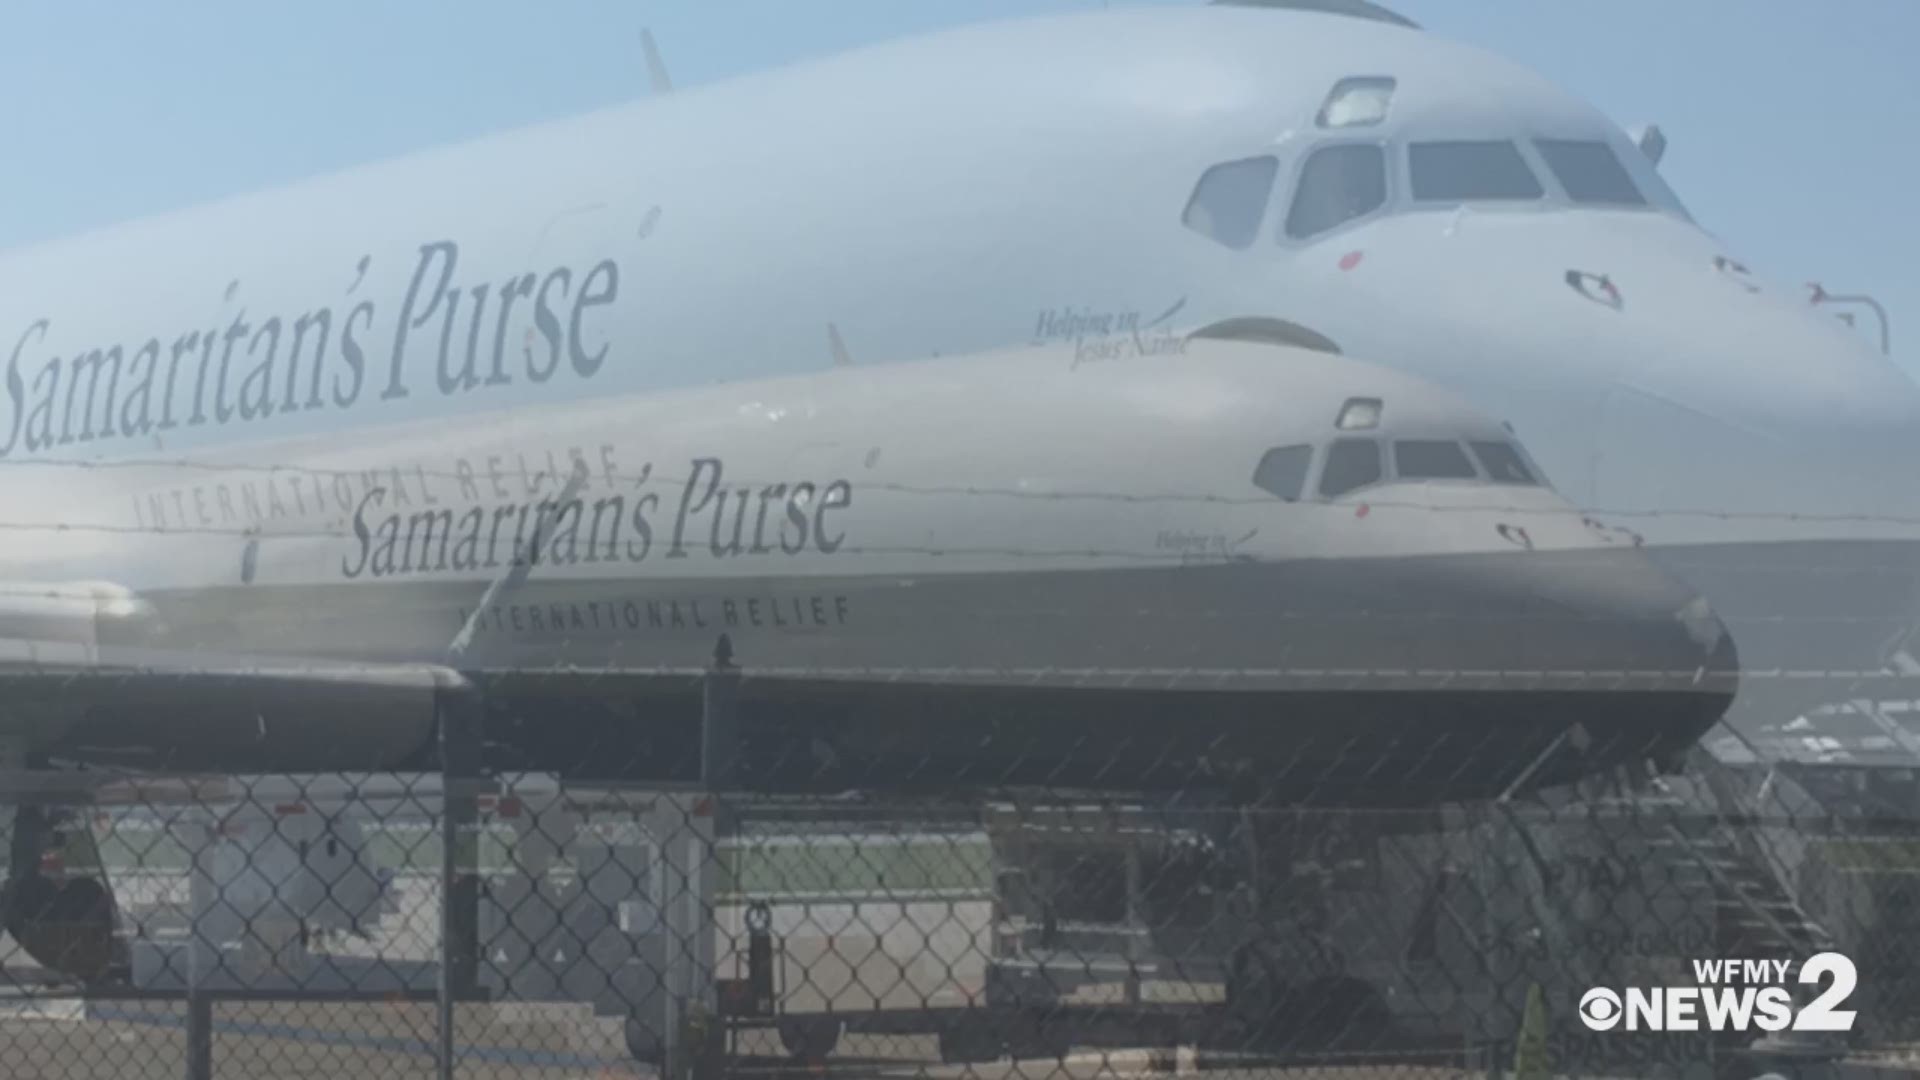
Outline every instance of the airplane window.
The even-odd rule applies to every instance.
[[[1387,117],[1397,83],[1392,77],[1356,77],[1340,80],[1329,94],[1317,116],[1318,126],[1325,128],[1371,126],[1381,122]]]
[[[1665,181],[1657,169],[1649,169],[1635,178],[1636,182],[1647,194],[1649,200],[1652,204],[1691,222],[1693,218],[1674,190]]]
[[[1477,477],[1476,469],[1464,450],[1457,442],[1437,440],[1404,440],[1394,442],[1395,469],[1399,478],[1412,480],[1453,479],[1473,479]]]
[[[1319,484],[1320,495],[1330,498],[1337,497],[1379,481],[1383,474],[1380,447],[1375,441],[1363,439],[1344,439],[1333,442]]]
[[[1258,487],[1286,501],[1297,501],[1303,493],[1312,460],[1312,447],[1305,445],[1295,445],[1268,450],[1257,466],[1253,481]]]
[[[1244,249],[1254,241],[1265,216],[1278,168],[1278,160],[1270,155],[1216,165],[1206,171],[1196,187],[1183,216],[1186,226],[1230,248]]]
[[[1415,200],[1453,202],[1481,200],[1532,200],[1544,197],[1544,188],[1514,144],[1507,141],[1451,141],[1415,143],[1408,148],[1412,195]]]
[[[1637,206],[1645,205],[1647,200],[1610,146],[1599,140],[1575,140],[1537,139],[1534,144],[1573,202]]]
[[[1470,443],[1473,454],[1492,481],[1496,483],[1531,485],[1538,482],[1515,446],[1507,442],[1477,441]]]
[[[1380,146],[1368,144],[1343,144],[1319,148],[1309,157],[1301,173],[1297,191],[1286,221],[1286,235],[1298,239],[1320,234],[1345,222],[1372,212],[1385,204],[1387,195],[1384,151]]]

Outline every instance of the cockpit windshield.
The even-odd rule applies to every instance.
[[[1536,477],[1517,447],[1512,443],[1493,441],[1474,441],[1469,444],[1475,457],[1489,478],[1496,483],[1530,485],[1538,483]]]
[[[1398,478],[1412,480],[1433,480],[1474,479],[1476,475],[1475,467],[1459,443],[1445,440],[1401,440],[1394,443],[1395,472]]]
[[[1412,143],[1409,148],[1409,174],[1413,199],[1417,201],[1534,200],[1544,197],[1545,190],[1516,145],[1509,141],[1438,141]]]
[[[1570,199],[1577,204],[1603,204],[1619,206],[1645,206],[1647,199],[1610,145],[1599,140],[1536,139],[1534,145]]]
[[[1241,249],[1250,246],[1257,236],[1271,196],[1278,165],[1278,160],[1270,155],[1216,165],[1204,174],[1195,189],[1183,218],[1187,227],[1230,248]]]
[[[1384,477],[1379,443],[1371,439],[1340,439],[1333,443],[1328,453],[1319,486],[1319,493],[1326,498],[1334,498],[1380,481]]]
[[[1218,162],[1199,176],[1180,219],[1185,226],[1234,250],[1251,247],[1267,214],[1269,199],[1286,208],[1279,241],[1308,243],[1363,219],[1407,211],[1474,204],[1550,210],[1568,208],[1650,208],[1692,220],[1649,158],[1628,143],[1595,132],[1591,137],[1547,137],[1530,132],[1518,116],[1506,129],[1484,115],[1470,114],[1449,132],[1450,120],[1434,114],[1396,121],[1392,112],[1397,83],[1390,76],[1352,76],[1336,82],[1315,118],[1315,134],[1284,154],[1267,154]]]
[[[1297,239],[1309,238],[1381,208],[1388,198],[1384,150],[1377,144],[1355,143],[1324,146],[1311,153],[1300,173],[1296,191],[1286,221],[1287,236]]]
[[[1498,439],[1456,441],[1445,437],[1410,438],[1385,441],[1374,438],[1345,437],[1333,439],[1319,455],[1311,444],[1297,444],[1269,449],[1253,471],[1253,484],[1288,503],[1301,499],[1309,488],[1316,456],[1321,460],[1315,489],[1322,500],[1335,499],[1381,483],[1438,481],[1539,487],[1543,483],[1527,455],[1515,442]]]

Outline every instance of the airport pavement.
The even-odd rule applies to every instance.
[[[428,1080],[435,1075],[431,1006],[414,1005],[222,1005],[217,1011],[213,1076],[225,1080]],[[96,1007],[90,1020],[6,1020],[0,1070],[9,1080],[172,1080],[185,1074],[184,1012],[175,1006]],[[869,1080],[1090,1080],[1201,1075],[1191,1054],[1169,1062],[1141,1049],[1075,1053],[1068,1057],[943,1066],[933,1037],[848,1035],[826,1069],[780,1064],[771,1034],[743,1039],[743,1057],[733,1074],[775,1080],[839,1076]],[[617,1023],[555,1008],[547,1016],[521,1011],[504,1018],[492,1007],[462,1007],[456,1026],[461,1047],[457,1075],[465,1080],[520,1079],[659,1080],[656,1072],[628,1060]],[[1307,1068],[1234,1068],[1218,1075],[1252,1078],[1316,1077],[1331,1080],[1469,1080],[1462,1070],[1405,1064],[1359,1066],[1327,1063]]]

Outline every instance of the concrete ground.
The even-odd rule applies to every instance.
[[[213,1076],[225,1080],[426,1080],[435,1076],[433,1011],[429,1005],[222,1005],[216,1007]],[[184,1011],[176,1006],[94,1006],[92,1018],[27,1019],[15,1014],[0,1020],[0,1074],[12,1080],[171,1080],[186,1075]],[[563,1008],[521,1010],[477,1006],[460,1009],[456,1026],[460,1051],[456,1075],[469,1080],[504,1078],[657,1079],[655,1072],[628,1061],[618,1023]],[[1176,1063],[1176,1072],[1154,1072],[1147,1051],[1078,1052],[1063,1062],[1050,1059],[954,1066],[940,1064],[935,1040],[927,1036],[848,1036],[823,1071],[782,1066],[770,1034],[746,1039],[733,1076],[774,1078],[831,1075],[891,1080],[913,1077],[996,1080],[1197,1075],[1191,1056]],[[1361,1067],[1329,1063],[1310,1068],[1205,1070],[1208,1076],[1311,1076],[1328,1080],[1467,1080],[1465,1072],[1410,1063]]]

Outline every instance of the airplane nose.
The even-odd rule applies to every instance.
[[[1623,359],[1618,379],[1627,387],[1684,404],[1724,423],[1785,444],[1804,440],[1808,450],[1819,453],[1850,447],[1862,452],[1920,446],[1920,385],[1872,346],[1815,306],[1789,295],[1728,290],[1715,280],[1682,288],[1679,270],[1648,268],[1645,277],[1652,282],[1644,316],[1623,329],[1636,348]]]
[[[1464,574],[1460,586],[1479,592],[1501,616],[1494,623],[1505,628],[1499,647],[1509,670],[1534,670],[1581,678],[1596,684],[1614,682],[1625,688],[1729,690],[1739,667],[1730,632],[1702,595],[1660,569],[1638,549],[1598,548],[1524,553],[1491,561]]]
[[[1594,506],[1683,511],[1773,511],[1789,489],[1802,509],[1813,499],[1823,513],[1852,514],[1908,500],[1900,513],[1920,514],[1920,488],[1893,471],[1920,457],[1920,386],[1864,337],[1848,329],[1800,289],[1761,280],[1726,255],[1718,241],[1689,224],[1655,213],[1527,215],[1470,213],[1393,217],[1341,244],[1378,251],[1345,270],[1327,270],[1322,311],[1340,311],[1340,343],[1358,353],[1404,358],[1415,372],[1457,389],[1516,424],[1566,494]]]
[[[1913,446],[1920,435],[1920,387],[1873,344],[1810,301],[1804,290],[1758,279],[1707,235],[1664,219],[1572,222],[1562,261],[1575,262],[1558,276],[1542,275],[1536,290],[1568,319],[1567,331],[1587,339],[1587,348],[1616,350],[1614,356],[1596,358],[1610,365],[1619,388],[1653,397],[1698,414],[1700,419],[1783,444],[1806,440],[1809,449],[1823,451],[1845,442],[1862,449]],[[1605,281],[1610,292],[1595,288],[1595,280]]]
[[[1577,692],[1645,690],[1730,699],[1739,664],[1730,630],[1700,593],[1663,570],[1641,548],[1595,546],[1440,556],[1369,568],[1369,573],[1387,575],[1357,621],[1367,628],[1366,662],[1376,668],[1403,667],[1511,688]]]
[[[1468,702],[1492,716],[1483,734],[1463,738],[1445,760],[1465,768],[1501,763],[1496,791],[1526,781],[1548,786],[1612,765],[1651,760],[1671,767],[1726,713],[1738,689],[1739,659],[1731,634],[1704,599],[1658,568],[1637,548],[1594,547],[1439,556],[1398,565],[1376,603],[1363,656],[1371,667],[1404,657],[1413,684],[1447,691],[1441,701]],[[1406,618],[1377,618],[1388,607]],[[1464,725],[1465,712],[1450,713]]]

